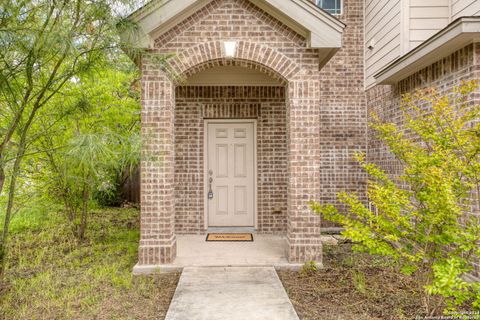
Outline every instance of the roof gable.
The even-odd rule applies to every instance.
[[[321,48],[336,49],[341,48],[342,42],[342,35],[345,25],[334,17],[320,9],[308,0],[248,0],[307,39],[309,47],[314,48]],[[146,48],[151,47],[154,39],[208,4],[212,0],[154,0],[130,15],[130,19],[139,25],[141,32],[137,35],[135,39],[130,39],[136,46]]]

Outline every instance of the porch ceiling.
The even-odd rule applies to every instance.
[[[322,49],[326,55],[331,55],[342,46],[342,35],[345,24],[329,14],[320,9],[308,0],[248,0],[280,21],[307,39],[310,48]],[[124,40],[132,43],[138,47],[147,48],[152,48],[153,40],[209,3],[212,0],[153,0],[130,15],[130,19],[138,24],[140,28],[139,34],[133,37],[124,35]]]
[[[266,74],[254,69],[236,66],[217,66],[199,72],[192,75],[186,79],[186,85],[202,85],[219,86],[223,85],[236,86],[280,86],[284,84],[278,80],[273,78]]]

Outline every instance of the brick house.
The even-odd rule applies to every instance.
[[[393,120],[398,113],[401,94],[423,86],[436,86],[446,91],[463,79],[480,78],[480,21],[480,1],[470,0],[387,0],[153,0],[129,17],[138,24],[140,32],[128,40],[147,50],[139,62],[142,74],[142,121],[143,155],[141,167],[141,236],[137,268],[171,264],[177,255],[177,235],[204,234],[211,228],[249,228],[260,234],[276,234],[284,237],[286,255],[290,264],[322,259],[321,229],[334,227],[310,212],[308,205],[310,199],[335,203],[338,191],[356,192],[364,197],[366,177],[352,158],[356,151],[367,152],[368,158],[395,173],[397,165],[383,146],[375,142],[367,127],[369,111],[374,110],[382,116]]]

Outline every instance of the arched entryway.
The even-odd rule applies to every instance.
[[[336,165],[328,154],[337,154],[347,147],[344,142],[337,142],[337,134],[329,125],[337,116],[337,111],[323,113],[321,119],[320,80],[327,78],[319,72],[342,46],[342,36],[345,24],[317,7],[311,0],[288,1],[280,0],[184,0],[178,1],[152,1],[128,17],[139,26],[137,34],[123,34],[124,40],[145,50],[140,62],[142,77],[142,121],[143,155],[141,166],[141,235],[139,251],[139,261],[134,271],[151,271],[159,265],[171,264],[175,259],[177,250],[176,232],[180,229],[176,208],[178,203],[176,181],[176,108],[183,80],[194,77],[204,70],[211,69],[229,61],[234,61],[237,67],[260,71],[265,76],[281,81],[284,95],[286,150],[286,200],[285,220],[282,224],[285,231],[287,257],[291,263],[301,263],[311,260],[321,261],[320,218],[309,211],[308,202],[314,199],[334,199],[334,189],[330,186],[332,179],[347,181],[346,174],[335,172]],[[327,73],[336,72],[336,65],[327,67]],[[320,135],[320,121],[328,134]],[[166,64],[160,63],[165,56],[171,57]],[[218,111],[218,107],[213,107],[203,112]],[[343,147],[337,152],[338,145]]]
[[[196,73],[190,72],[175,91],[175,230],[177,234],[198,234],[210,227],[250,227],[261,233],[278,234],[285,234],[287,223],[287,196],[288,180],[287,159],[286,90],[286,82],[261,71],[264,67],[234,59],[210,61],[195,68]]]
[[[285,234],[289,262],[321,261],[320,218],[312,214],[308,207],[308,201],[315,199],[319,192],[319,89],[319,78],[315,71],[302,69],[295,61],[273,48],[245,41],[236,41],[233,53],[226,52],[225,42],[214,41],[194,46],[177,54],[164,65],[159,63],[154,52],[143,57],[143,91],[142,132],[144,143],[142,167],[142,214],[139,265],[172,264],[176,255],[176,233],[190,233],[201,232],[207,224],[202,215],[189,216],[187,207],[192,205],[194,211],[206,207],[207,196],[202,188],[199,193],[198,186],[204,183],[207,172],[188,174],[194,161],[198,161],[196,170],[203,167],[205,156],[201,137],[205,135],[205,119],[259,119],[263,106],[277,104],[275,110],[262,110],[266,112],[282,112],[282,116],[268,115],[277,126],[278,140],[270,140],[280,148],[283,139],[285,154],[277,157],[283,172],[267,172],[266,180],[276,176],[282,181],[284,194],[275,194],[275,190],[267,190],[257,176],[256,198],[279,196],[278,203],[270,202],[270,214],[256,208],[254,225],[259,232],[280,232]],[[267,85],[193,85],[187,83],[206,70],[227,67],[256,71],[246,77],[258,77],[262,74],[272,81]],[[186,147],[190,155],[180,155],[182,145],[177,143],[182,135],[188,134],[190,129],[196,141]],[[257,174],[261,166],[268,166],[268,152],[272,152],[270,159],[275,159],[274,147],[267,147],[262,151],[265,158],[255,162]],[[194,114],[187,104],[189,98],[191,103],[196,105]],[[275,222],[274,210],[279,210],[278,221]],[[195,195],[188,204],[190,191]],[[182,217],[182,208],[188,214]],[[262,119],[268,127],[268,119]],[[269,137],[261,137],[267,142]],[[192,183],[187,186],[189,178]]]

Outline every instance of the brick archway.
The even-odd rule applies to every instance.
[[[269,68],[265,66],[249,60],[243,60],[236,58],[235,59],[229,58],[221,58],[219,59],[209,60],[203,63],[196,65],[189,69],[183,72],[181,78],[188,78],[198,73],[211,68],[220,67],[231,66],[240,67],[257,71],[267,75],[271,78],[278,81],[282,85],[288,86],[288,82],[285,78]]]
[[[286,56],[277,50],[263,45],[246,41],[238,41],[234,56],[228,58],[225,54],[222,41],[212,41],[196,45],[185,50],[179,53],[172,59],[168,61],[172,71],[178,75],[195,73],[198,68],[207,63],[211,63],[217,61],[233,60],[239,62],[243,62],[246,67],[253,67],[276,78],[281,78],[288,82],[293,81],[300,68],[295,61]]]
[[[290,262],[321,261],[320,218],[312,214],[308,207],[308,201],[315,199],[320,192],[320,164],[319,111],[320,89],[318,71],[302,69],[295,61],[273,48],[246,41],[238,41],[234,57],[226,57],[221,40],[196,45],[181,51],[169,60],[167,67],[162,67],[148,54],[142,58],[142,129],[143,151],[141,170],[141,235],[139,253],[139,265],[159,265],[172,263],[176,256],[176,240],[174,224],[174,132],[175,88],[178,75],[189,76],[206,68],[229,63],[258,70],[282,81],[287,89],[287,146],[288,150],[287,231],[288,258]]]

